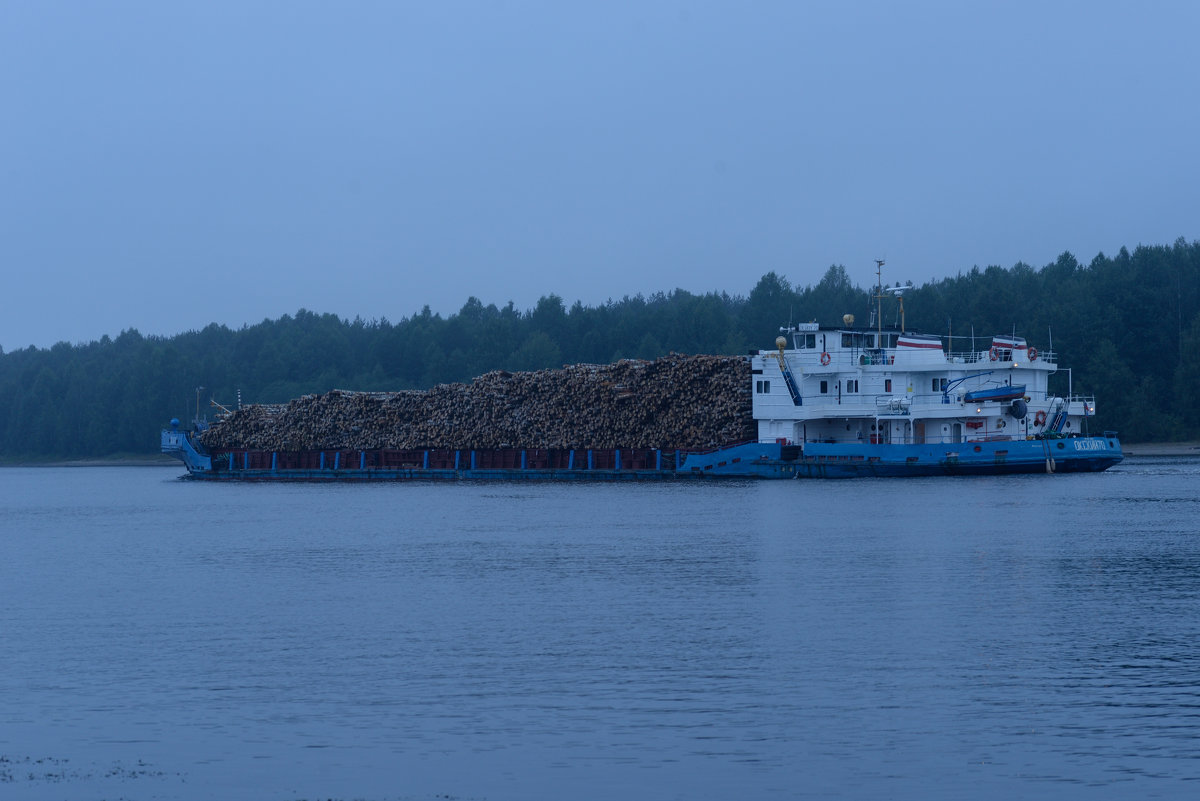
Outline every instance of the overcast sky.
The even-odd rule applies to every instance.
[[[862,286],[874,282],[874,258],[888,258],[888,279],[922,282],[979,266],[1048,263],[1066,249],[1086,263],[1098,253],[1200,237],[1200,59],[1196,52],[1200,3],[1184,2],[638,2],[318,2],[308,1],[80,2],[0,0],[0,347],[91,341],[129,328],[164,336],[218,322],[236,327],[302,309],[397,321],[428,305],[445,316],[470,297],[527,310],[549,292],[588,304],[677,288],[746,294],[768,270],[806,286],[837,262]]]

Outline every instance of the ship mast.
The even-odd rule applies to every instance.
[[[883,348],[882,329],[882,305],[883,293],[881,279],[881,269],[885,262],[884,260],[876,259],[877,267],[877,290],[875,298],[877,303],[877,316],[876,314],[879,347]]]

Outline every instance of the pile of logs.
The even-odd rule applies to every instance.
[[[467,449],[518,448],[621,448],[706,449],[755,437],[751,411],[750,366],[746,357],[672,355],[651,361],[626,360],[610,365],[569,365],[562,369],[514,373],[495,371],[482,375],[469,384],[443,384],[426,391],[371,393],[339,390],[301,397],[283,406],[250,405],[233,412],[203,433],[200,442],[209,450],[238,449],[293,451],[325,449],[432,448]]]

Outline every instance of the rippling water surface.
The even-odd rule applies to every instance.
[[[664,485],[454,484],[216,486],[182,481],[168,468],[0,469],[0,797],[44,799],[578,799],[1198,797],[1200,768],[1200,460],[1131,459],[1104,474],[996,478],[705,483]]]

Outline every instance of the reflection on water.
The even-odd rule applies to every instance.
[[[208,486],[178,480],[165,468],[0,470],[3,664],[0,668],[0,782],[22,798],[565,798],[901,797],[928,798],[1190,797],[1200,770],[1195,744],[1200,731],[1200,549],[1195,540],[1197,460],[1131,459],[1105,474],[1000,478],[706,483],[646,486],[457,484]]]

